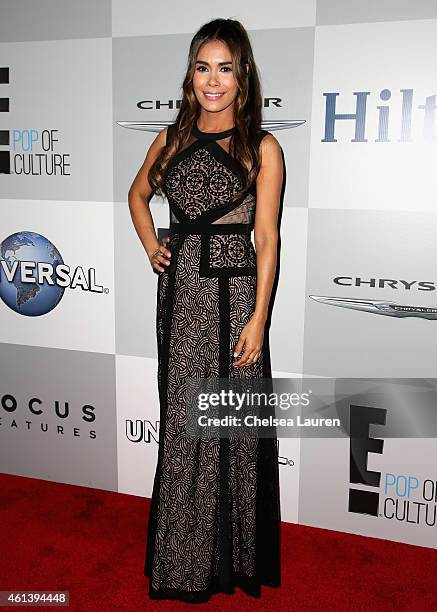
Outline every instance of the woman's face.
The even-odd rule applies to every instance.
[[[206,111],[213,112],[222,111],[233,104],[238,93],[238,89],[232,66],[232,56],[226,44],[221,41],[208,41],[202,45],[197,54],[195,70],[193,78],[193,86],[194,92],[199,103]],[[210,96],[207,94],[217,94]]]

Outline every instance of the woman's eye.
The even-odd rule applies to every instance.
[[[195,69],[202,72],[203,72],[203,67],[206,71],[207,68],[204,66],[199,66]],[[232,71],[232,68],[228,66],[224,66],[221,68],[227,70]]]

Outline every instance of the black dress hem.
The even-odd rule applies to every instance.
[[[279,580],[272,580],[255,578],[251,578],[246,576],[233,574],[233,583],[226,587],[220,586],[218,577],[214,578],[208,589],[200,591],[191,591],[166,588],[155,589],[150,586],[150,578],[148,573],[144,573],[149,579],[149,589],[148,594],[150,599],[159,600],[173,600],[182,601],[188,603],[204,603],[210,600],[213,595],[220,593],[232,595],[235,594],[235,587],[239,588],[249,596],[257,599],[261,598],[261,587],[266,586],[272,588],[279,588],[281,585]]]

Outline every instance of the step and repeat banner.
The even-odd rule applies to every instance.
[[[430,547],[437,546],[436,348],[437,160],[437,4],[433,1],[293,0],[254,4],[248,0],[223,1],[216,16],[239,19],[249,32],[262,82],[264,127],[276,136],[284,152],[285,186],[280,228],[280,261],[270,335],[273,376],[326,384],[327,400],[348,423],[350,435],[279,437],[282,520]],[[155,324],[157,279],[131,222],[126,194],[157,132],[176,118],[190,40],[200,26],[212,18],[209,3],[164,1],[158,8],[140,0],[0,1],[0,472],[151,497],[158,448],[159,418]],[[150,205],[159,236],[168,229],[168,204],[154,197]],[[358,383],[344,391],[338,380]],[[365,377],[368,391],[359,386]]]

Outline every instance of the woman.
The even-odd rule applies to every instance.
[[[215,377],[271,380],[270,358],[265,327],[277,260],[277,225],[283,172],[280,146],[274,136],[260,128],[262,102],[258,76],[247,32],[237,20],[217,19],[205,24],[191,41],[181,107],[175,122],[157,135],[129,191],[129,204],[133,223],[158,277],[157,302],[158,386],[160,402],[160,426],[158,459],[148,524],[147,547],[144,574],[149,577],[149,597],[153,599],[177,599],[189,602],[207,601],[214,592],[234,593],[236,585],[255,598],[261,595],[261,585],[280,586],[279,535],[280,516],[277,439],[195,439],[187,434],[185,393],[188,378]],[[170,234],[159,244],[147,203],[154,192],[167,195],[170,211]],[[254,227],[255,250],[249,235]]]

